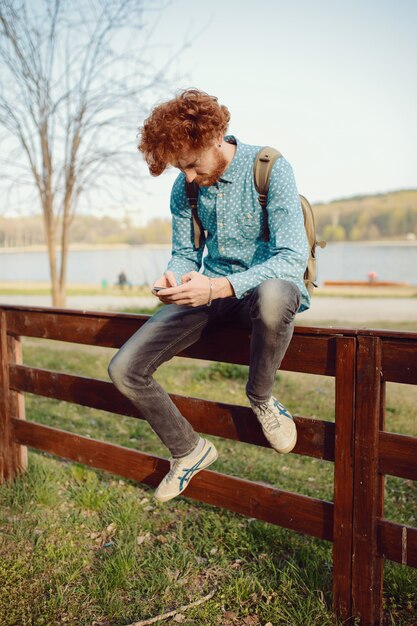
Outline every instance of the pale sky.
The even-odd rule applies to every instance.
[[[192,45],[181,56],[178,69],[186,75],[165,98],[170,99],[176,89],[197,87],[215,96],[229,108],[232,117],[229,131],[246,143],[271,145],[279,149],[293,166],[299,190],[313,202],[325,201],[348,196],[417,187],[417,0],[377,0],[342,2],[338,0],[265,0],[256,3],[243,0],[213,0],[206,2],[191,0],[174,0],[162,13],[155,35],[155,40],[168,42],[165,52],[191,32],[197,35]],[[158,178],[150,178],[146,185],[148,193],[137,198],[142,222],[155,217],[169,217],[169,194],[176,172],[172,170]]]
[[[236,135],[242,142],[277,147],[293,166],[299,191],[313,202],[326,202],[338,198],[417,187],[417,0],[271,0],[256,2],[245,0],[166,0],[167,6],[160,13],[156,10],[165,0],[148,0],[148,20],[157,20],[150,42],[152,65],[159,69],[190,38],[193,43],[183,51],[173,66],[171,88],[161,100],[169,99],[181,89],[196,87],[216,96],[232,112],[229,132]],[[137,151],[137,130],[144,120],[139,117],[131,130],[131,148],[138,165],[138,173],[146,174],[146,184],[134,194],[135,199],[127,208],[135,223],[145,223],[153,217],[168,218],[170,189],[177,173],[174,169],[157,178],[152,178]],[[94,194],[81,205],[97,213],[123,217],[125,208],[106,192],[100,198]],[[141,43],[138,39],[137,59],[146,62],[141,56]],[[26,203],[20,202],[19,208],[26,211]]]

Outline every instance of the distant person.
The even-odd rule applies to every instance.
[[[131,286],[131,284],[128,280],[126,275],[124,271],[121,271],[118,276],[118,282],[115,284],[118,286],[122,288],[123,288],[126,286]]]
[[[376,272],[374,271],[370,271],[368,274],[368,279],[369,283],[374,283],[376,282],[378,277]]]
[[[157,367],[222,324],[229,323],[251,330],[250,363],[246,392],[252,408],[271,446],[280,453],[288,453],[295,447],[297,436],[296,427],[290,412],[272,395],[275,376],[292,337],[296,312],[310,308],[310,299],[303,280],[309,254],[302,209],[291,165],[282,157],[273,164],[267,206],[270,241],[264,239],[265,221],[254,183],[253,165],[260,146],[242,144],[234,135],[225,135],[230,117],[228,109],[206,93],[193,89],[183,92],[177,97],[156,107],[142,127],[139,148],[147,162],[152,175],[159,176],[169,165],[181,170],[174,183],[171,195],[172,228],[173,232],[172,257],[164,274],[154,282],[153,292],[166,306],[159,310],[124,344],[109,364],[109,375],[116,386],[137,408],[171,452],[171,468],[156,490],[155,497],[160,501],[170,500],[182,492],[196,473],[212,464],[219,456],[213,443],[197,434],[176,407],[167,393],[152,377]],[[186,182],[199,184],[198,216],[205,234],[195,246],[192,213],[186,191]],[[204,270],[200,274],[205,246]]]

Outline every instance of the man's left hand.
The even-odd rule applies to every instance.
[[[165,289],[157,294],[160,300],[166,304],[174,304],[195,307],[208,304],[210,296],[210,279],[213,286],[213,293],[212,298],[213,300],[220,297],[229,297],[234,295],[233,289],[227,278],[210,278],[196,271],[192,271],[182,277],[182,285],[175,287]]]

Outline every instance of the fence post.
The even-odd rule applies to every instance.
[[[14,474],[26,471],[28,462],[28,454],[26,446],[15,443],[13,443],[13,462]],[[19,337],[10,335],[7,337],[8,341],[8,354],[9,366],[22,364],[22,344]],[[25,402],[23,394],[10,389],[10,408],[11,416],[22,420],[26,419],[25,412]]]
[[[357,341],[355,337],[336,337],[335,403],[335,449],[334,472],[334,511],[333,534],[333,608],[336,613],[344,622],[352,616],[352,540],[353,518],[354,470],[354,426],[355,404],[356,362]]]
[[[13,437],[12,424],[11,420],[13,416],[24,418],[24,410],[23,399],[15,392],[10,392],[9,377],[9,356],[17,363],[21,358],[20,341],[7,338],[6,313],[0,310],[0,484],[15,477],[18,472],[26,469],[27,463],[27,455],[26,448],[14,442]]]
[[[353,519],[352,582],[352,603],[353,615],[360,618],[362,626],[376,626],[382,622],[383,560],[377,553],[377,519],[383,514],[383,481],[378,473],[378,453],[379,431],[381,424],[381,401],[383,394],[381,379],[382,374],[381,357],[381,341],[379,337],[366,336],[358,338],[357,364],[355,443]]]

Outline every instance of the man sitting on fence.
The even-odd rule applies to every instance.
[[[175,98],[154,108],[141,130],[139,149],[143,154],[152,175],[158,176],[170,165],[180,170],[171,193],[172,228],[173,232],[172,257],[164,274],[154,283],[153,292],[166,306],[156,312],[124,345],[109,364],[109,374],[115,385],[138,409],[171,452],[171,469],[157,488],[154,496],[160,501],[170,500],[182,492],[196,473],[212,464],[218,458],[214,444],[199,436],[179,411],[166,392],[152,377],[157,367],[222,324],[232,323],[251,330],[250,363],[246,392],[252,408],[272,448],[282,453],[290,452],[296,444],[297,432],[291,413],[272,395],[275,376],[292,337],[296,312],[309,308],[310,300],[303,279],[309,253],[301,206],[291,166],[284,158],[279,158],[272,167],[267,207],[270,240],[265,242],[263,213],[254,184],[253,165],[259,147],[242,143],[232,135],[225,136],[230,116],[228,109],[206,93],[194,89],[182,92]],[[185,183],[198,183],[198,220],[202,228],[202,237],[195,242],[195,227]],[[206,246],[207,254],[203,260],[203,251]]]

